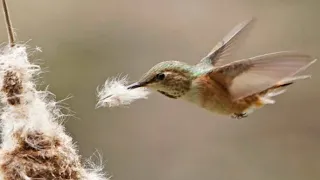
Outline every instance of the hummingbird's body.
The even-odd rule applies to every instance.
[[[152,68],[136,83],[128,87],[130,89],[145,86],[155,90],[170,98],[177,99],[183,99],[215,113],[231,116],[237,118],[242,118],[246,116],[255,109],[260,108],[266,104],[272,104],[275,102],[270,98],[284,92],[286,87],[291,84],[296,80],[307,78],[311,76],[295,76],[296,74],[310,66],[313,62],[310,56],[291,52],[280,52],[272,53],[227,63],[224,59],[235,41],[240,38],[250,21],[246,21],[237,26],[219,43],[213,49],[213,50],[196,65],[189,65],[185,63],[177,61],[167,61],[159,63]]]
[[[277,88],[282,88],[282,86],[270,88],[270,89],[241,98],[236,100],[232,99],[231,94],[220,84],[206,75],[204,75],[195,79],[191,88],[191,89],[183,98],[187,100],[200,106],[201,107],[213,112],[220,114],[229,115],[240,118],[250,113],[266,104],[272,104],[273,102],[272,100],[265,97],[267,94],[277,90]]]

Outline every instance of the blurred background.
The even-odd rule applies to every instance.
[[[105,108],[95,109],[97,86],[102,85],[107,78],[121,73],[128,74],[133,82],[137,79],[154,64],[166,60],[179,60],[192,64],[196,63],[230,30],[238,23],[253,16],[258,19],[247,40],[237,53],[236,57],[243,58],[280,50],[296,50],[320,57],[320,34],[319,12],[320,4],[319,0],[271,0],[267,1],[247,0],[134,0],[93,0],[89,1],[79,0],[39,0],[17,1],[8,1],[11,12],[11,16],[18,40],[24,42],[30,40],[28,44],[34,48],[39,45],[44,52],[33,55],[33,60],[41,59],[42,66],[47,71],[41,80],[42,88],[48,84],[51,91],[56,94],[59,101],[70,95],[74,97],[66,101],[71,110],[76,113],[75,118],[69,118],[65,126],[79,146],[80,152],[86,159],[97,151],[101,153],[107,170],[114,180],[192,180],[196,179],[207,180],[320,180],[320,120],[319,116],[320,90],[320,66],[319,61],[307,70],[314,78],[294,84],[287,93],[277,97],[277,103],[257,111],[245,119],[236,120],[216,115],[182,101],[172,100],[156,93],[150,96],[148,100],[135,101],[129,108],[119,108],[111,109]],[[0,37],[2,42],[7,41],[6,29],[2,22]]]

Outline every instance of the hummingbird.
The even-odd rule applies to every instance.
[[[251,113],[267,104],[273,104],[276,102],[271,98],[285,92],[287,88],[298,80],[307,79],[311,75],[297,75],[317,60],[308,55],[292,51],[284,51],[269,53],[253,57],[237,60],[230,61],[231,52],[241,40],[249,30],[254,19],[249,19],[238,24],[204,57],[196,64],[192,65],[178,61],[166,61],[158,63],[147,72],[136,82],[126,87],[129,89],[144,87],[149,88],[173,99],[182,99],[197,105],[200,107],[215,113],[239,119],[247,117]]]

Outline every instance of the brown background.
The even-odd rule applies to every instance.
[[[80,147],[80,153],[85,157],[89,157],[97,150],[102,154],[107,171],[117,180],[253,180],[320,180],[320,120],[319,116],[320,88],[320,66],[319,61],[307,71],[313,74],[312,80],[298,82],[285,94],[278,97],[275,105],[265,107],[243,120],[233,120],[213,114],[182,101],[171,100],[158,94],[153,94],[149,99],[136,102],[128,108],[105,109],[95,109],[96,97],[96,86],[103,84],[105,78],[126,72],[134,80],[156,63],[165,60],[181,60],[192,64],[199,60],[236,24],[254,15],[258,20],[246,43],[244,43],[236,57],[242,58],[279,50],[299,50],[319,57],[320,37],[320,0],[270,0],[266,1],[248,0],[123,0],[38,0],[16,1],[9,2],[13,22],[19,41],[33,40],[28,43],[31,47],[40,46],[44,51],[33,57],[41,60],[42,66],[47,72],[41,80],[43,86],[48,84],[59,100],[71,94],[73,98],[66,101],[71,110],[76,112],[76,118],[68,118],[67,129]],[[1,26],[0,40],[6,41],[5,27]]]

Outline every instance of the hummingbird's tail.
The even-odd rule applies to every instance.
[[[295,83],[295,81],[305,79],[312,77],[308,75],[303,75],[301,76],[296,76],[284,79],[275,85],[267,89],[262,91],[259,93],[253,95],[256,99],[252,105],[251,103],[251,106],[243,111],[242,113],[247,114],[249,114],[253,112],[254,110],[262,108],[264,105],[269,104],[274,104],[275,102],[276,101],[272,99],[272,97],[277,96],[285,92],[287,87]],[[248,97],[251,98],[252,98],[252,96]]]
[[[260,104],[262,105],[269,104],[274,104],[275,102],[275,100],[271,99],[273,97],[281,94],[285,92],[287,87],[290,85],[292,85],[295,81],[305,79],[307,79],[311,77],[310,75],[301,75],[303,76],[298,76],[287,78],[281,81],[277,84],[259,93]]]

